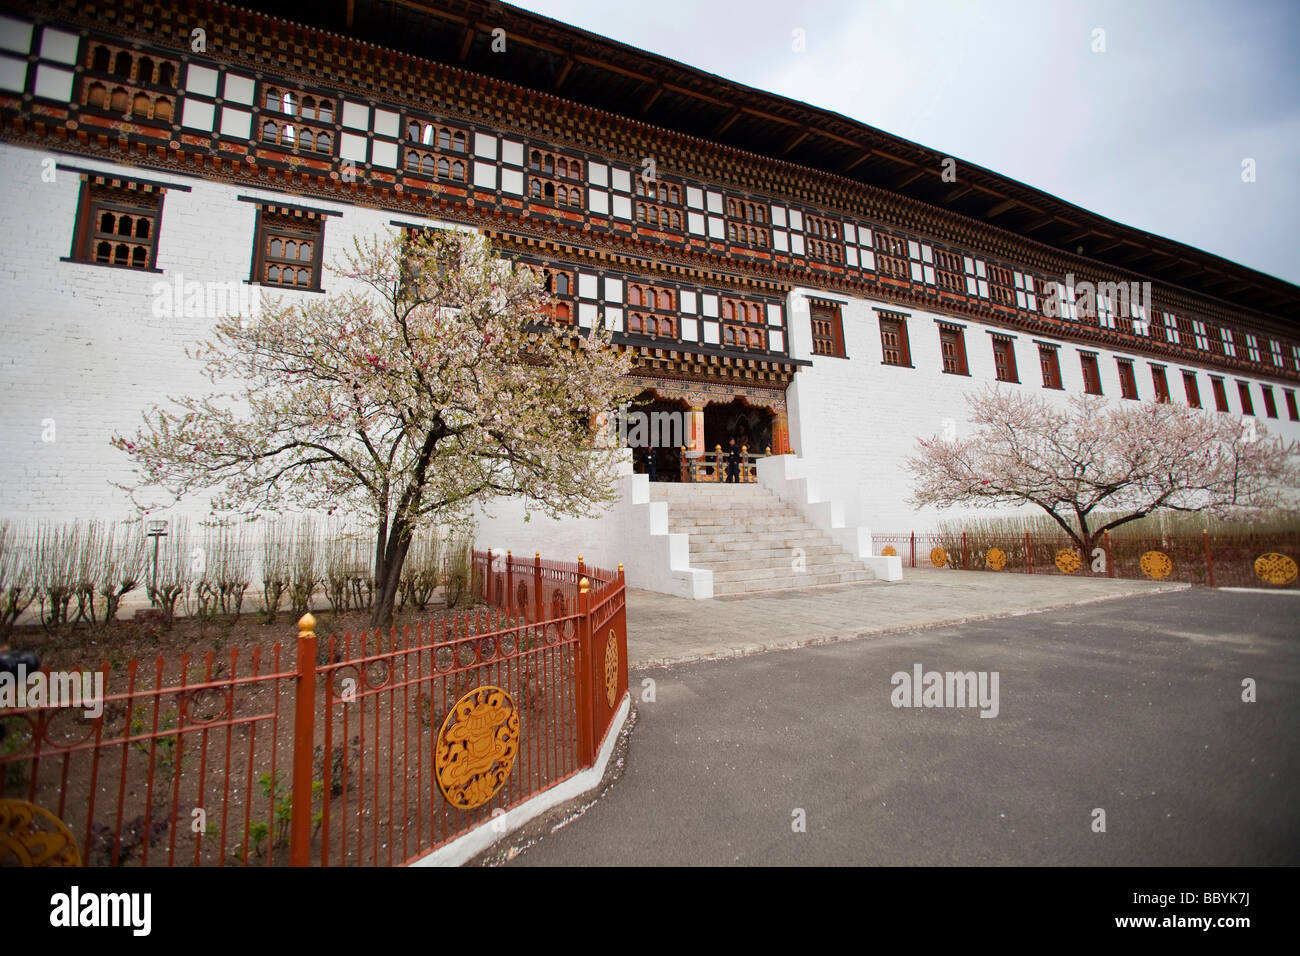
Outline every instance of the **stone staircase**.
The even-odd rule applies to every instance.
[[[668,502],[668,532],[688,534],[690,566],[713,571],[713,596],[871,581],[875,576],[794,509],[781,501],[771,490],[756,484],[670,483],[650,483],[650,500]],[[802,549],[803,572],[795,572],[796,548]]]

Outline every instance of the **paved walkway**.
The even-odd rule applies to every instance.
[[[629,665],[634,668],[744,655],[773,649],[797,647],[925,626],[946,625],[1031,613],[1083,603],[1188,588],[1186,584],[1129,580],[905,568],[903,582],[856,584],[771,593],[766,596],[728,596],[706,601],[695,601],[637,589],[628,589]]]

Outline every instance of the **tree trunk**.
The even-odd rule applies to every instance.
[[[371,625],[379,627],[391,626],[393,619],[393,611],[402,569],[409,549],[411,538],[406,522],[400,519],[394,521],[385,542],[381,533],[377,548],[377,554],[382,554],[382,567],[376,567],[376,595],[373,607]]]

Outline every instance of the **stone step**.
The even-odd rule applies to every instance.
[[[690,560],[693,566],[706,566],[715,567],[721,564],[739,560],[773,560],[788,561],[792,559],[791,548],[741,548],[709,550],[696,550],[694,541],[691,541]],[[805,558],[810,563],[841,557],[846,554],[843,550],[833,545],[815,545],[803,549]]]
[[[681,533],[705,535],[738,533],[755,533],[804,530],[808,527],[807,522],[778,516],[750,516],[734,522],[673,522],[669,521],[669,532],[674,533]]]
[[[785,573],[794,573],[794,560],[788,554],[784,557],[751,558],[742,557],[726,560],[700,560],[692,555],[691,566],[712,570],[715,574],[724,573],[773,570]],[[804,573],[837,570],[863,569],[863,565],[842,554],[840,555],[824,555],[814,559],[803,560]]]
[[[713,571],[714,592],[716,596],[774,591],[873,581],[875,577],[797,510],[758,484],[651,484],[651,500],[667,502],[669,532],[687,534],[691,567]],[[803,570],[797,574],[792,567],[796,549],[802,552]]]
[[[786,577],[744,581],[720,582],[714,581],[714,597],[746,593],[787,590],[841,584],[873,582],[875,577],[865,571],[847,572],[819,575],[793,575]]]
[[[655,493],[652,486],[651,500],[688,503],[689,502],[748,502],[761,499],[775,497],[770,490],[758,485],[737,485],[724,490],[708,490],[702,491],[692,490],[683,492]]]
[[[846,559],[845,561],[818,565],[810,565],[802,572],[795,572],[789,563],[779,565],[754,568],[725,570],[713,569],[714,584],[750,580],[767,580],[791,578],[817,577],[830,574],[861,572],[870,575],[861,565],[856,565]]]
[[[791,547],[804,547],[826,544],[827,540],[817,529],[807,529],[773,532],[731,532],[724,534],[703,534],[690,536],[690,550],[731,550],[730,545],[734,545],[738,551],[750,546],[768,548]]]

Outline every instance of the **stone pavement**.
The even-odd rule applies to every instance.
[[[916,568],[904,568],[903,582],[873,582],[735,596],[696,601],[638,589],[628,589],[628,662],[632,669],[757,653],[768,650],[805,646],[927,626],[945,625],[1033,613],[1077,604],[1189,588],[1182,583]]]

